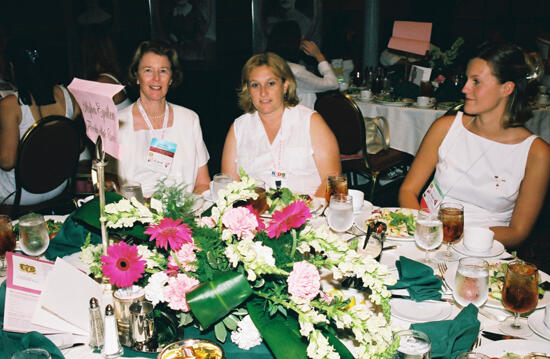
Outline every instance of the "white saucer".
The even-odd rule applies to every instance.
[[[415,102],[412,104],[412,108],[413,107],[421,109],[427,109],[432,108],[436,105],[433,103],[429,103],[425,105],[417,104],[419,103]]]
[[[416,302],[412,300],[400,299],[391,299],[390,302],[392,315],[400,319],[417,323],[424,322],[442,320],[448,318],[452,312],[452,308],[449,302],[430,301]]]
[[[371,212],[372,213],[373,208],[373,204],[370,202],[366,200],[364,200],[363,205],[358,211],[354,211],[354,215],[356,215],[362,213],[369,213],[369,217]]]
[[[528,324],[531,329],[537,334],[550,341],[550,329],[546,327],[543,321],[544,319],[544,309],[536,310],[528,317]]]
[[[464,245],[462,239],[460,242],[452,246],[453,249],[460,253],[468,256],[485,258],[486,257],[494,257],[499,255],[503,253],[505,249],[502,243],[498,241],[493,241],[493,245],[490,251],[482,252],[474,252],[467,249]]]

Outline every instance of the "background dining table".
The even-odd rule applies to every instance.
[[[390,129],[390,147],[410,154],[414,156],[417,152],[423,138],[433,122],[447,112],[447,109],[438,109],[437,105],[432,108],[418,108],[410,106],[398,106],[376,103],[372,101],[364,101],[359,98],[355,100],[364,117],[370,117],[382,116],[387,119]],[[544,139],[546,142],[550,143],[550,109],[546,108],[533,109],[533,116],[525,125],[530,131]]]

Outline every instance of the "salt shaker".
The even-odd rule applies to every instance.
[[[92,350],[101,350],[103,346],[104,342],[104,327],[101,312],[98,301],[94,296],[90,300],[89,316],[90,318],[90,338],[89,345]]]
[[[112,305],[108,304],[105,309],[104,337],[104,345],[102,351],[102,356],[107,359],[116,358],[120,357],[123,353],[123,349],[121,345],[119,340],[117,324],[116,319]]]

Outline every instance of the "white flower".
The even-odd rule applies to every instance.
[[[150,199],[150,204],[151,208],[157,212],[157,213],[162,214],[163,210],[162,202],[154,197]]]
[[[82,250],[79,256],[80,260],[85,264],[90,267],[93,263],[94,265],[94,260],[96,255],[102,252],[102,245],[90,245]]]
[[[139,255],[143,258],[141,259],[146,261],[146,268],[151,269],[158,265],[158,264],[152,257],[156,254],[156,250],[152,251],[146,246],[144,245],[138,245],[137,247],[138,251],[138,255]]]
[[[165,285],[168,281],[168,275],[162,271],[154,273],[149,279],[149,283],[144,287],[145,295],[146,299],[152,302],[153,306],[156,306],[160,302],[164,302],[165,300],[163,293],[163,289]]]
[[[238,324],[238,329],[231,333],[231,339],[240,349],[248,350],[253,347],[259,345],[262,341],[261,335],[257,329],[252,321],[250,316],[246,315]]]

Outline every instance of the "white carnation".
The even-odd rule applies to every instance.
[[[145,295],[146,299],[152,302],[153,306],[156,306],[160,302],[164,302],[165,300],[163,293],[163,289],[165,285],[168,281],[168,275],[162,271],[154,273],[149,279],[149,283],[144,287]]]
[[[252,321],[250,316],[246,315],[238,324],[238,328],[231,333],[231,339],[240,349],[248,350],[253,347],[259,345],[262,341],[261,335],[257,329]]]

